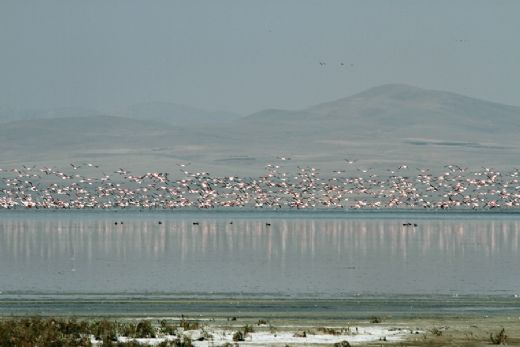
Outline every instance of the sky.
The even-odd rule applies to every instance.
[[[445,90],[512,105],[520,105],[520,46],[517,41],[520,30],[520,1],[456,0],[421,1],[417,0],[343,1],[275,0],[165,1],[107,0],[56,0],[38,1],[0,0],[0,108],[8,109],[82,107],[112,112],[138,102],[159,101],[174,102],[210,110],[223,110],[246,114],[269,108],[300,109],[315,104],[344,97],[385,83],[404,83],[431,89]]]

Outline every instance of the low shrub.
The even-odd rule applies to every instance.
[[[36,317],[29,318],[0,321],[0,347],[9,346],[42,346],[65,347],[71,346],[84,347],[90,347],[91,344],[86,332],[81,329],[88,330],[88,324],[85,326],[83,322],[78,323],[74,320],[52,319],[43,319]]]
[[[117,341],[117,324],[109,321],[105,319],[105,320],[98,321],[91,324],[91,332],[94,336],[96,340],[101,340],[104,346],[109,345],[114,341]]]
[[[175,324],[169,323],[165,320],[162,320],[160,323],[160,332],[166,335],[176,335],[177,331],[177,327]]]
[[[139,338],[155,338],[156,336],[155,330],[150,321],[141,321],[137,324],[136,329],[136,337]]]
[[[242,331],[236,331],[233,335],[232,339],[234,339],[232,340],[236,342],[243,341],[244,341],[244,335]]]
[[[191,347],[193,346],[192,341],[188,336],[184,336],[180,339],[175,340],[173,346],[178,347]]]
[[[380,317],[374,316],[370,318],[370,323],[377,324],[382,322],[384,320]]]
[[[183,318],[180,322],[180,327],[181,327],[185,330],[198,330],[200,327],[200,323],[195,321],[193,322],[188,321]]]
[[[305,338],[307,337],[307,334],[305,330],[301,332],[298,332],[294,333],[293,337],[294,335],[294,337]]]
[[[316,329],[318,330],[316,331],[321,332],[325,334],[334,335],[341,335],[342,333],[342,331],[338,329],[331,328],[325,327],[320,327]]]
[[[253,326],[251,325],[246,324],[243,328],[244,332],[244,335],[247,335],[249,333],[253,333],[254,331]]]
[[[508,337],[505,333],[505,329],[503,328],[499,333],[495,335],[492,332],[490,335],[490,339],[492,344],[499,345],[503,345],[507,344],[507,337]]]
[[[435,327],[429,331],[433,334],[432,335],[438,336],[442,336],[443,333],[442,330],[439,329]]]

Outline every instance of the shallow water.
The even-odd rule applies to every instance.
[[[471,297],[512,298],[510,303],[498,306],[502,309],[518,308],[520,289],[520,217],[516,214],[369,212],[352,214],[323,212],[288,213],[268,212],[199,212],[81,211],[55,212],[1,211],[0,219],[0,312],[14,312],[21,307],[27,312],[39,312],[45,305],[42,299],[56,303],[65,299],[64,310],[70,309],[66,300],[81,301],[89,308],[104,298],[117,306],[118,300],[133,303],[148,312],[151,306],[142,300],[163,300],[160,311],[176,300],[197,299],[204,309],[212,310],[205,300],[222,300],[229,298],[264,300],[278,299],[303,300],[338,300],[335,305],[352,311],[352,303],[361,298],[382,297],[397,301],[411,297],[434,298],[441,304],[444,298]],[[418,223],[418,227],[402,226],[406,222]],[[19,304],[25,300],[25,306],[12,306],[13,299]]]

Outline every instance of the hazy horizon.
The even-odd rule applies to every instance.
[[[285,109],[266,106],[268,107],[244,114],[222,109],[211,109],[180,103],[175,101],[157,100],[142,101],[120,106],[111,110],[91,107],[55,105],[55,107],[41,108],[11,108],[11,110],[17,111],[40,112],[64,111],[56,116],[57,118],[68,117],[66,114],[67,110],[74,111],[94,112],[86,114],[84,116],[93,116],[100,115],[129,117],[133,107],[136,107],[149,105],[153,106],[158,105],[174,105],[178,106],[182,109],[198,111],[202,111],[210,113],[234,114],[238,118],[250,116],[265,111],[275,110],[288,111],[299,111],[351,97],[379,88],[397,86],[402,86],[429,91],[454,94],[473,99],[507,106],[520,107],[520,104],[512,104],[502,103],[484,98],[478,98],[474,96],[445,90],[440,90],[417,86],[404,83],[387,83],[374,86],[344,96],[333,99],[325,99],[312,104],[297,108]],[[0,112],[2,109],[2,105],[0,105]]]
[[[167,169],[188,161],[202,171],[254,175],[278,157],[291,157],[290,165],[314,165],[329,171],[341,169],[345,158],[359,159],[360,168],[376,167],[383,171],[406,162],[417,167],[442,166],[452,161],[469,166],[518,166],[520,111],[518,95],[520,88],[520,46],[513,44],[520,29],[520,2],[502,1],[363,1],[270,0],[245,2],[236,0],[204,1],[75,0],[21,1],[0,1],[0,122],[1,165],[61,165],[79,161],[117,167],[134,166],[136,170]]]
[[[170,102],[208,110],[221,110],[247,115],[267,108],[298,109],[352,95],[375,86],[391,83],[403,83],[428,89],[443,90],[504,104],[519,105],[520,73],[516,63],[520,60],[520,47],[514,44],[520,25],[516,17],[520,9],[520,2],[456,1],[417,2],[413,1],[287,1],[252,2],[229,1],[209,2],[156,1],[151,3],[138,1],[24,1],[1,1],[0,6],[0,73],[0,109],[29,109],[73,107],[91,108],[109,113],[117,112],[129,105],[144,102]]]

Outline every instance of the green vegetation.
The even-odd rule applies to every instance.
[[[44,320],[37,318],[26,318],[28,319],[0,321],[0,346],[18,346],[22,347],[37,346],[63,347],[76,346],[82,347],[91,345],[89,337],[85,333],[85,326],[73,320],[60,320],[52,319]]]
[[[137,324],[136,331],[136,337],[141,338],[154,338],[156,337],[155,330],[150,321],[142,321]]]
[[[492,344],[499,345],[505,345],[507,342],[507,337],[509,337],[505,334],[505,330],[503,327],[499,333],[495,335],[492,332],[490,335],[490,339],[492,343]]]
[[[335,335],[340,335],[343,333],[342,329],[337,329],[324,327],[320,327],[316,329],[317,331],[322,333],[337,336]]]
[[[104,346],[107,345],[111,345],[111,342],[117,341],[117,337],[118,327],[116,323],[105,320],[100,320],[102,321],[93,322],[90,327],[89,332],[93,334],[96,340],[101,340]]]
[[[177,331],[177,326],[174,324],[169,323],[165,320],[161,320],[160,325],[160,332],[163,334],[168,335],[172,335],[172,336],[176,335]]]
[[[248,335],[246,334],[250,333],[254,332],[253,326],[251,325],[246,324],[243,328],[244,332],[244,335]]]
[[[196,330],[200,328],[200,323],[195,321],[189,321],[182,318],[180,322],[180,327],[184,329],[185,330]]]
[[[301,331],[299,331],[293,334],[295,335],[292,336],[296,337],[303,338],[307,337],[307,334],[305,330]]]
[[[370,318],[370,323],[377,324],[382,322],[383,320],[382,318],[377,316],[374,316]]]
[[[340,342],[334,343],[334,345],[332,346],[337,347],[349,347],[351,346],[349,342],[345,340]]]
[[[442,336],[442,330],[439,329],[435,327],[430,330],[430,333],[431,331],[432,335],[437,336]]]
[[[159,332],[162,335],[176,335],[176,325],[161,321],[159,326],[155,327],[150,320],[142,320],[136,323],[128,322],[123,323],[104,319],[95,321],[67,319],[33,317],[33,318],[12,319],[0,320],[0,347],[10,347],[14,346],[21,347],[41,346],[56,347],[88,347],[93,346],[92,339],[102,342],[102,346],[127,347],[143,346],[135,341],[119,342],[117,337],[140,338],[156,338]],[[171,341],[163,341],[157,346],[166,347],[175,346],[188,347],[193,344],[187,336]],[[190,329],[198,329],[200,324],[182,320],[181,325]]]
[[[185,336],[183,336],[182,339],[178,339],[174,341],[170,342],[163,342],[164,345],[161,345],[160,343],[159,347],[171,347],[169,346],[176,347],[191,347],[193,346],[192,341],[189,337]]]
[[[233,341],[237,342],[240,341],[244,341],[247,334],[255,332],[254,331],[253,326],[248,324],[246,324],[243,328],[243,330],[236,331],[233,335]]]
[[[236,331],[233,335],[232,339],[234,339],[232,340],[236,342],[243,341],[244,341],[244,335],[242,331]]]
[[[0,347],[89,347],[93,346],[128,347],[140,347],[145,346],[132,339],[155,337],[161,339],[167,335],[169,340],[154,342],[158,347],[191,347],[196,340],[218,345],[223,330],[230,339],[229,332],[233,332],[231,344],[221,340],[221,345],[230,346],[246,340],[249,342],[253,327],[263,332],[270,331],[276,337],[276,331],[272,326],[258,327],[254,323],[233,327],[223,327],[218,323],[206,326],[194,321],[183,320],[146,320],[124,319],[116,321],[112,319],[84,320],[69,318],[0,318]],[[394,326],[387,329],[392,332],[399,331],[403,339],[395,342],[382,337],[377,341],[367,342],[361,346],[380,346],[382,343],[389,346],[414,347],[425,346],[472,347],[488,345],[520,345],[520,332],[518,321],[508,318],[482,318],[478,317],[469,322],[458,318],[448,320],[428,319],[401,322],[386,318],[385,324]],[[336,326],[332,324],[328,327],[316,327],[311,325],[293,326],[293,337],[305,338],[317,334],[328,334],[338,336],[330,346],[348,347],[349,343],[340,335],[356,334],[350,324],[346,327],[338,322]],[[279,331],[288,332],[286,322],[273,320],[283,324]],[[192,330],[187,333],[181,331],[185,328]],[[366,318],[360,324],[367,324]],[[442,321],[443,326],[438,325]]]

